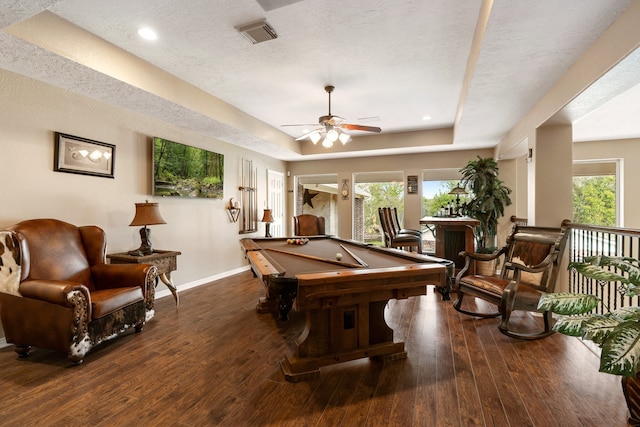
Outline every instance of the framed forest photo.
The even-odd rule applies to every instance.
[[[153,141],[153,195],[165,197],[205,198],[223,199],[224,166],[224,156],[214,152],[160,138],[154,136]]]

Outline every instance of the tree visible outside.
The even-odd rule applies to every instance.
[[[422,216],[437,216],[441,207],[445,206],[450,202],[455,204],[456,196],[448,194],[451,190],[457,186],[459,182],[458,180],[450,180],[446,181],[431,181],[431,183],[439,185],[436,190],[430,192],[425,190],[426,185],[423,185],[422,212]]]
[[[615,176],[611,175],[605,176],[582,176],[573,178],[573,221],[576,223],[604,226],[616,226],[616,185]]]
[[[589,177],[574,177],[573,194],[573,221],[577,223],[606,226],[616,226],[616,185],[615,176],[591,176]],[[381,244],[381,228],[378,213],[378,207],[393,207],[397,208],[399,218],[402,224],[404,216],[404,187],[402,183],[396,182],[386,182],[382,183],[365,183],[357,184],[358,191],[369,195],[364,204],[364,213],[365,241]],[[455,196],[447,194],[460,183],[457,179],[446,181],[425,181],[423,187],[422,209],[421,216],[436,216],[442,206],[446,206],[450,202],[455,203]],[[428,183],[430,190],[425,190]]]
[[[369,194],[364,203],[364,228],[365,242],[382,245],[382,229],[379,218],[378,211],[378,207],[396,207],[399,220],[402,221],[404,217],[404,187],[402,183],[396,182],[386,182],[382,183],[362,183],[356,185],[358,192]]]

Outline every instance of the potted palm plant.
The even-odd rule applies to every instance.
[[[640,383],[637,375],[640,370],[640,306],[630,306],[608,311],[604,314],[592,313],[601,300],[593,295],[577,293],[550,293],[542,296],[537,307],[542,310],[547,310],[560,315],[553,328],[556,332],[592,341],[601,348],[599,371],[622,376],[623,390],[630,414],[630,423],[640,426],[640,403],[636,397],[640,392]],[[583,262],[573,262],[568,265],[584,276],[603,282],[618,282],[622,284],[625,296],[640,296],[640,263],[636,258],[601,256],[586,257]]]
[[[504,214],[505,207],[511,204],[510,194],[511,190],[498,178],[499,170],[497,162],[492,158],[482,158],[478,156],[476,160],[470,160],[467,165],[460,170],[462,175],[461,184],[471,195],[471,199],[463,205],[463,213],[467,216],[479,220],[480,224],[476,229],[476,253],[493,253],[496,249],[495,239],[497,234],[499,220]],[[491,271],[495,270],[495,259],[490,261],[492,265],[488,267]],[[482,263],[476,262],[478,268]]]

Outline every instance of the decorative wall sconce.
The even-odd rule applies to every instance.
[[[349,180],[347,179],[343,179],[342,181],[342,185],[341,192],[342,200],[348,200],[349,198],[349,184],[348,186]]]
[[[532,163],[533,159],[533,149],[529,147],[526,160],[527,163]]]
[[[235,223],[238,221],[239,215],[240,213],[239,202],[233,198],[231,198],[227,207],[227,212],[229,215],[232,222]]]

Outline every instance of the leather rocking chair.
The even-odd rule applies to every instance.
[[[461,252],[466,260],[466,264],[456,277],[457,299],[452,306],[461,313],[479,317],[502,317],[499,327],[500,331],[507,336],[524,339],[539,339],[552,334],[552,313],[548,311],[543,312],[544,327],[542,331],[529,333],[515,331],[510,328],[511,313],[516,310],[539,312],[537,307],[541,294],[554,291],[559,268],[567,237],[566,228],[551,228],[515,225],[504,247],[492,254],[472,254]],[[502,257],[503,261],[500,276],[484,276],[476,274],[468,274],[473,262],[493,260]],[[466,295],[484,300],[496,306],[498,310],[494,312],[478,312],[462,307],[463,300]]]

